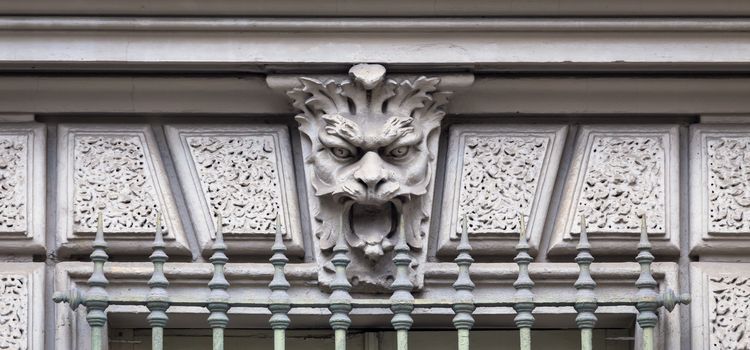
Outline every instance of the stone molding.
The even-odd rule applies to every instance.
[[[45,289],[44,283],[45,267],[44,263],[0,263],[0,304],[3,308],[0,314],[0,346],[5,349],[20,350],[44,350]]]
[[[568,173],[549,249],[551,255],[574,255],[579,227],[580,214],[584,214],[588,222],[587,229],[592,246],[598,256],[609,255],[630,255],[639,239],[640,227],[640,215],[646,214],[648,231],[656,254],[678,255],[679,251],[679,130],[677,125],[588,125],[581,127],[572,161]]]
[[[473,209],[468,212],[468,229],[471,236],[472,255],[514,255],[519,233],[519,214],[523,215],[532,254],[536,254],[542,236],[542,232],[568,129],[566,125],[452,124],[450,130],[443,199],[438,255],[454,255],[461,227],[463,212],[466,208]],[[482,152],[489,153],[491,157],[482,159]]]
[[[196,233],[203,255],[209,254],[215,231],[217,210],[222,212],[224,238],[233,254],[267,255],[273,243],[277,213],[290,255],[305,256],[299,220],[298,192],[296,186],[290,139],[285,125],[250,125],[244,124],[204,125],[173,124],[165,126],[166,134],[186,199]]]
[[[691,307],[691,323],[692,349],[729,350],[747,349],[750,344],[750,263],[700,262],[694,262],[690,264],[691,293],[693,300]]]
[[[45,216],[46,210],[46,125],[37,123],[0,123],[0,186],[2,192],[0,196],[0,253],[13,255],[32,254],[44,254],[46,250]]]
[[[690,241],[691,253],[700,255],[723,254],[733,254],[746,255],[750,248],[750,194],[750,188],[747,184],[750,179],[750,174],[746,168],[750,157],[750,125],[732,124],[720,124],[702,125],[691,125],[690,154]]]
[[[86,254],[91,251],[91,241],[96,228],[95,222],[99,211],[103,213],[105,238],[110,245],[109,252],[116,255],[142,255],[149,251],[155,230],[156,212],[161,212],[167,250],[172,254],[189,254],[187,240],[180,221],[155,139],[149,126],[141,124],[59,124],[58,131],[58,218],[57,242],[60,255]]]

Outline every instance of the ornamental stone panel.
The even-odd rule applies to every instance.
[[[673,125],[632,126],[628,125],[599,125],[581,127],[567,177],[550,247],[549,254],[573,254],[580,229],[580,217],[584,217],[587,222],[587,231],[593,247],[600,254],[625,255],[634,251],[641,228],[641,217],[645,216],[647,229],[656,253],[677,255],[679,251],[679,174],[678,127]]]
[[[299,213],[290,139],[285,125],[175,125],[166,126],[167,138],[177,167],[177,171],[186,199],[192,204],[188,206],[203,253],[208,253],[215,234],[217,218],[221,217],[224,236],[233,254],[251,254],[265,257],[269,254],[277,224],[283,232],[290,255],[304,256],[303,242],[299,222]]]
[[[700,255],[717,253],[746,254],[750,249],[750,125],[695,125],[691,127],[690,156],[691,165],[690,188],[690,225],[691,251]]]
[[[46,163],[46,129],[43,124],[29,123],[0,123],[0,254],[45,254],[45,211]]]
[[[58,241],[61,255],[90,252],[92,235],[96,232],[98,214],[102,213],[105,236],[113,254],[143,254],[149,250],[156,227],[157,212],[162,214],[162,226],[168,245],[168,250],[178,254],[184,254],[188,252],[186,239],[183,232],[159,152],[151,130],[148,126],[131,124],[60,124],[58,134]]]
[[[692,313],[692,349],[729,350],[739,350],[750,349],[750,263],[709,263],[697,262],[691,264],[691,291],[694,301],[691,307]]]
[[[474,124],[470,125],[452,125],[450,130],[443,201],[441,228],[438,254],[453,256],[462,227],[462,219],[466,217],[474,255],[513,255],[520,231],[520,221],[523,217],[532,251],[535,255],[542,235],[542,231],[568,128],[561,125],[532,125]]]
[[[0,263],[0,311],[0,349],[19,350],[39,350],[44,349],[44,276],[44,263]]]

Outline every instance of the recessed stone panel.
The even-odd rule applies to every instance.
[[[654,244],[655,253],[664,254],[677,254],[679,250],[679,200],[678,196],[679,178],[678,127],[671,125],[632,126],[628,125],[600,125],[581,127],[563,192],[550,249],[550,254],[574,254],[580,228],[580,217],[584,217],[587,222],[587,232],[594,248],[600,254],[628,255],[636,251],[636,246],[641,230],[641,217],[645,215],[647,231]]]
[[[44,125],[32,123],[0,123],[0,253],[13,254],[45,254],[45,234],[44,230],[45,210],[45,144],[46,130]]]
[[[693,300],[691,308],[692,312],[692,349],[725,350],[750,348],[750,263],[725,263],[691,263],[691,293]]]
[[[520,230],[520,220],[523,216],[533,252],[538,248],[546,214],[567,131],[567,126],[553,125],[523,125],[478,124],[474,125],[455,125],[451,127],[449,151],[446,171],[439,254],[455,254],[455,249],[462,227],[462,221],[465,216],[474,254],[484,255],[513,254]]]
[[[178,170],[178,174],[185,194],[202,249],[208,253],[214,236],[217,218],[222,217],[222,229],[233,253],[269,255],[277,222],[285,236],[291,254],[304,255],[299,223],[299,215],[292,160],[291,146],[286,125],[172,125],[166,127],[168,139]]]
[[[0,304],[2,312],[0,312],[0,348],[16,350],[40,350],[44,348],[43,330],[44,320],[44,265],[40,263],[0,263]]]
[[[93,235],[96,231],[98,214],[102,213],[105,238],[110,244],[110,251],[115,254],[145,254],[149,252],[156,226],[157,212],[162,214],[162,229],[168,242],[168,249],[177,253],[187,253],[187,242],[179,220],[160,155],[150,128],[144,125],[110,125],[64,124],[59,126],[58,141],[58,204],[58,239],[62,254],[90,252]]]
[[[691,126],[690,158],[691,162],[690,191],[691,248],[694,253],[702,254],[723,253],[744,254],[750,249],[750,125],[725,125],[712,124]]]

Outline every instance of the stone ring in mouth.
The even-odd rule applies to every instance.
[[[391,241],[399,227],[399,221],[401,219],[403,199],[397,197],[382,204],[364,204],[349,200],[344,203],[343,218],[347,226],[346,233],[347,241],[351,246],[363,249],[366,257],[372,261],[376,261],[392,248],[394,244]]]

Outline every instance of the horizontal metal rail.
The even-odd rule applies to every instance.
[[[473,314],[478,308],[508,307],[516,310],[515,325],[519,330],[520,350],[530,350],[534,320],[533,311],[539,307],[573,307],[577,311],[576,322],[581,334],[581,350],[592,350],[592,331],[596,323],[596,308],[603,306],[632,306],[638,310],[637,323],[642,329],[643,349],[654,350],[654,329],[658,320],[657,310],[663,307],[670,312],[677,304],[690,303],[689,295],[676,295],[670,288],[658,294],[657,283],[651,271],[653,258],[644,220],[636,260],[642,269],[635,285],[638,291],[631,297],[597,296],[596,284],[591,275],[591,265],[594,259],[587,236],[585,218],[581,217],[581,230],[575,261],[579,267],[578,278],[573,286],[577,291],[574,297],[536,296],[533,292],[534,283],[529,274],[529,266],[533,260],[529,253],[530,247],[527,241],[524,218],[520,219],[520,233],[514,260],[518,267],[514,297],[507,299],[487,299],[474,297],[473,293],[475,286],[470,277],[470,267],[473,262],[465,217],[457,249],[458,255],[454,261],[459,271],[453,287],[455,291],[453,298],[437,299],[414,298],[408,270],[412,260],[405,236],[402,218],[394,253],[393,263],[396,267],[396,275],[391,286],[393,292],[390,298],[353,298],[350,293],[352,287],[347,275],[349,249],[343,234],[339,233],[336,244],[332,250],[332,262],[336,274],[330,285],[331,292],[328,302],[289,297],[288,291],[291,287],[284,274],[287,261],[281,228],[277,224],[270,262],[275,270],[269,285],[270,297],[237,300],[229,294],[230,283],[225,276],[225,267],[228,260],[219,218],[210,261],[213,265],[213,277],[208,283],[209,294],[207,298],[173,297],[168,294],[169,283],[164,273],[164,265],[168,259],[158,216],[152,253],[149,257],[155,269],[148,283],[150,290],[147,295],[109,297],[106,289],[108,282],[104,273],[104,265],[108,259],[100,214],[98,227],[91,256],[94,268],[88,280],[88,290],[84,291],[72,288],[64,292],[56,292],[53,298],[56,303],[67,302],[74,311],[81,304],[87,309],[87,320],[91,328],[91,350],[100,350],[103,346],[103,328],[107,320],[106,309],[111,305],[146,306],[150,312],[146,318],[152,330],[152,350],[163,350],[163,331],[168,321],[167,310],[174,306],[200,307],[209,310],[208,324],[212,329],[214,350],[224,350],[224,330],[229,322],[228,310],[239,307],[253,307],[266,308],[272,313],[268,324],[274,330],[274,350],[285,350],[286,331],[292,323],[288,313],[294,308],[328,308],[331,313],[329,324],[334,333],[335,350],[345,350],[347,333],[352,322],[349,314],[355,309],[390,309],[393,314],[391,322],[396,334],[396,350],[408,350],[408,333],[414,322],[411,315],[415,309],[450,308],[456,313],[452,321],[457,333],[457,350],[470,350],[470,331],[474,324]]]

